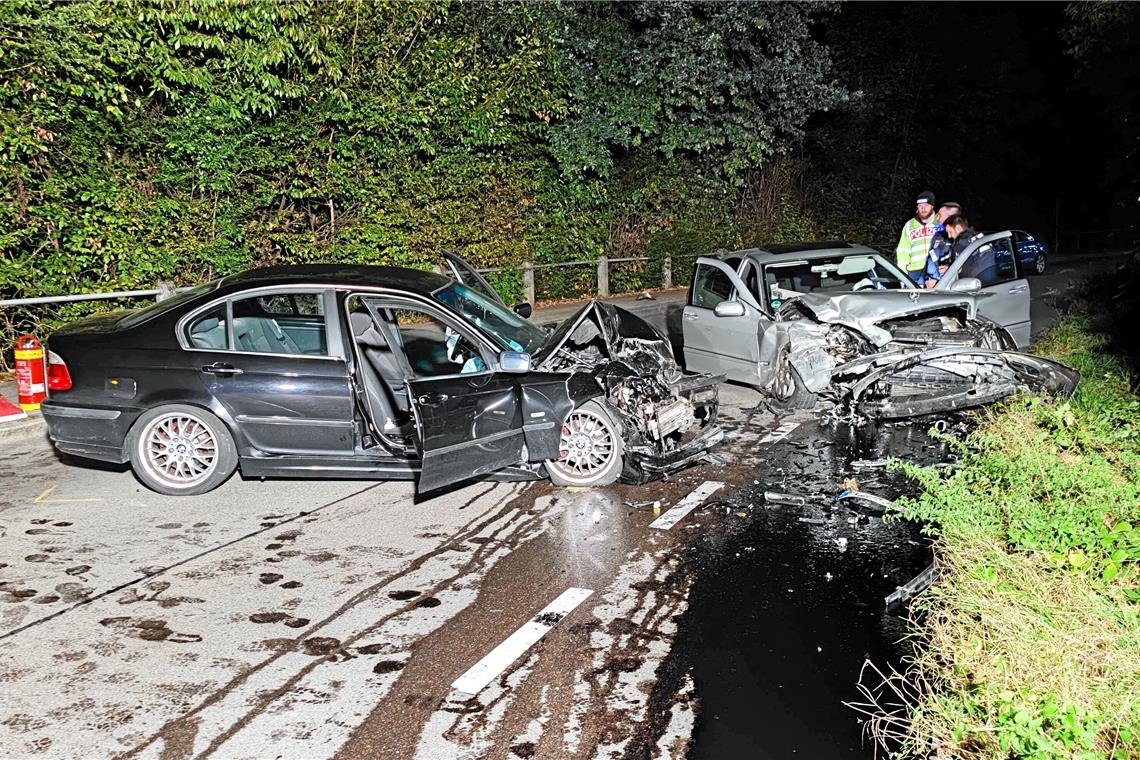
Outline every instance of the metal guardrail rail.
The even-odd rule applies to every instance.
[[[611,258],[603,256],[593,261],[579,261],[544,263],[525,262],[518,266],[505,266],[476,269],[481,275],[521,270],[526,301],[533,304],[536,299],[535,271],[583,266],[596,267],[597,295],[604,297],[610,295],[610,267],[614,264],[652,261],[650,257],[627,257]],[[162,300],[185,288],[177,288],[168,283],[159,283],[157,287],[150,289],[53,296],[8,299],[0,300],[0,307],[10,307],[133,298],[152,298]],[[662,288],[672,288],[672,256],[659,259],[662,264]],[[686,254],[674,258],[694,260],[705,253],[697,254]]]
[[[522,271],[525,300],[530,303],[536,303],[536,291],[535,274],[537,270],[587,266],[596,267],[596,295],[603,297],[610,296],[610,265],[634,262],[647,262],[655,260],[648,256],[611,258],[603,256],[595,260],[546,263],[525,262],[517,266],[503,266],[478,269],[479,274],[489,274],[513,271]],[[99,300],[152,297],[161,300],[185,288],[176,288],[168,283],[159,283],[157,287],[151,289],[11,299],[0,300],[0,307],[10,307]],[[673,259],[693,259],[710,254],[700,253],[661,257],[661,288],[673,287]],[[1114,240],[1118,230],[1095,230],[1077,233],[1075,250],[1079,252],[1081,247],[1081,236],[1107,235],[1109,240]],[[894,243],[887,241],[868,244],[885,255],[893,255]]]

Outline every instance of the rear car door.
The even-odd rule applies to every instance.
[[[976,290],[979,314],[1006,328],[1012,336],[1018,348],[1028,347],[1031,339],[1031,296],[1029,282],[1022,271],[1021,264],[1014,248],[1012,232],[1005,231],[981,237],[957,258],[937,286],[938,290],[952,289],[961,279],[974,278],[981,282],[981,290]]]
[[[525,455],[520,380],[527,375],[500,371],[494,345],[459,319],[439,308],[414,300],[395,297],[379,297],[366,299],[376,313],[386,315],[384,327],[390,345],[398,347],[407,379],[408,399],[416,421],[414,439],[421,456],[421,471],[417,489],[421,493],[477,477],[523,462]]]
[[[726,375],[731,380],[752,384],[757,382],[759,355],[759,335],[762,324],[766,317],[757,300],[737,274],[725,261],[701,256],[696,263],[688,302],[683,311],[682,327],[686,368],[692,372],[707,372]],[[718,316],[715,309],[719,304],[737,302],[743,306],[743,316]]]
[[[245,441],[240,454],[351,455],[355,449],[354,405],[338,322],[328,317],[336,312],[331,289],[311,288],[271,288],[242,292],[189,314],[179,325],[179,341],[194,356],[193,362],[207,390],[237,427]],[[287,302],[305,302],[312,313],[286,315],[293,320],[287,331],[271,310]]]

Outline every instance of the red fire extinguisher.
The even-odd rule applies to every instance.
[[[15,350],[18,398],[19,406],[26,411],[32,411],[40,408],[40,403],[46,396],[45,380],[46,374],[43,348],[35,337],[26,335],[18,338]]]

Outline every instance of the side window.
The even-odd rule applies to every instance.
[[[186,326],[186,336],[188,345],[194,348],[208,350],[227,350],[226,312],[225,303],[222,303],[197,316]]]
[[[232,299],[233,331],[234,349],[238,351],[294,355],[328,356],[328,342],[321,291],[305,292],[261,293]]]
[[[983,287],[991,286],[1018,279],[1017,265],[1010,239],[1004,238],[984,245],[972,253],[963,264],[959,274],[960,278],[970,277],[977,278]]]
[[[283,294],[274,294],[258,297],[258,304],[264,312],[273,316],[323,316],[323,300],[318,293],[285,293]]]
[[[703,264],[699,264],[695,270],[691,301],[691,305],[712,310],[718,304],[729,299],[733,292],[733,285],[727,274],[717,267]]]
[[[382,309],[382,313],[396,332],[408,365],[416,378],[421,378],[482,372],[488,369],[480,351],[472,341],[430,313],[405,306],[397,308]]]

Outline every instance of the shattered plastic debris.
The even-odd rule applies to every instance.
[[[847,550],[848,543],[848,539],[845,537],[839,537],[834,539],[838,550],[841,554]]]
[[[800,495],[769,491],[764,491],[764,499],[766,503],[794,506],[807,506],[807,497]]]
[[[827,524],[827,520],[821,518],[801,517],[803,516],[797,518],[799,522],[817,525],[823,525]]]
[[[640,301],[645,300],[656,300],[652,294],[646,291],[638,296],[636,300]]]
[[[862,491],[845,490],[836,496],[837,501],[852,499],[880,508],[878,511],[884,511],[892,506],[892,501],[882,497]]]
[[[905,584],[896,588],[897,589],[885,598],[885,608],[890,609],[895,603],[905,603],[932,584],[937,577],[938,571],[936,564],[931,563],[926,569]]]

